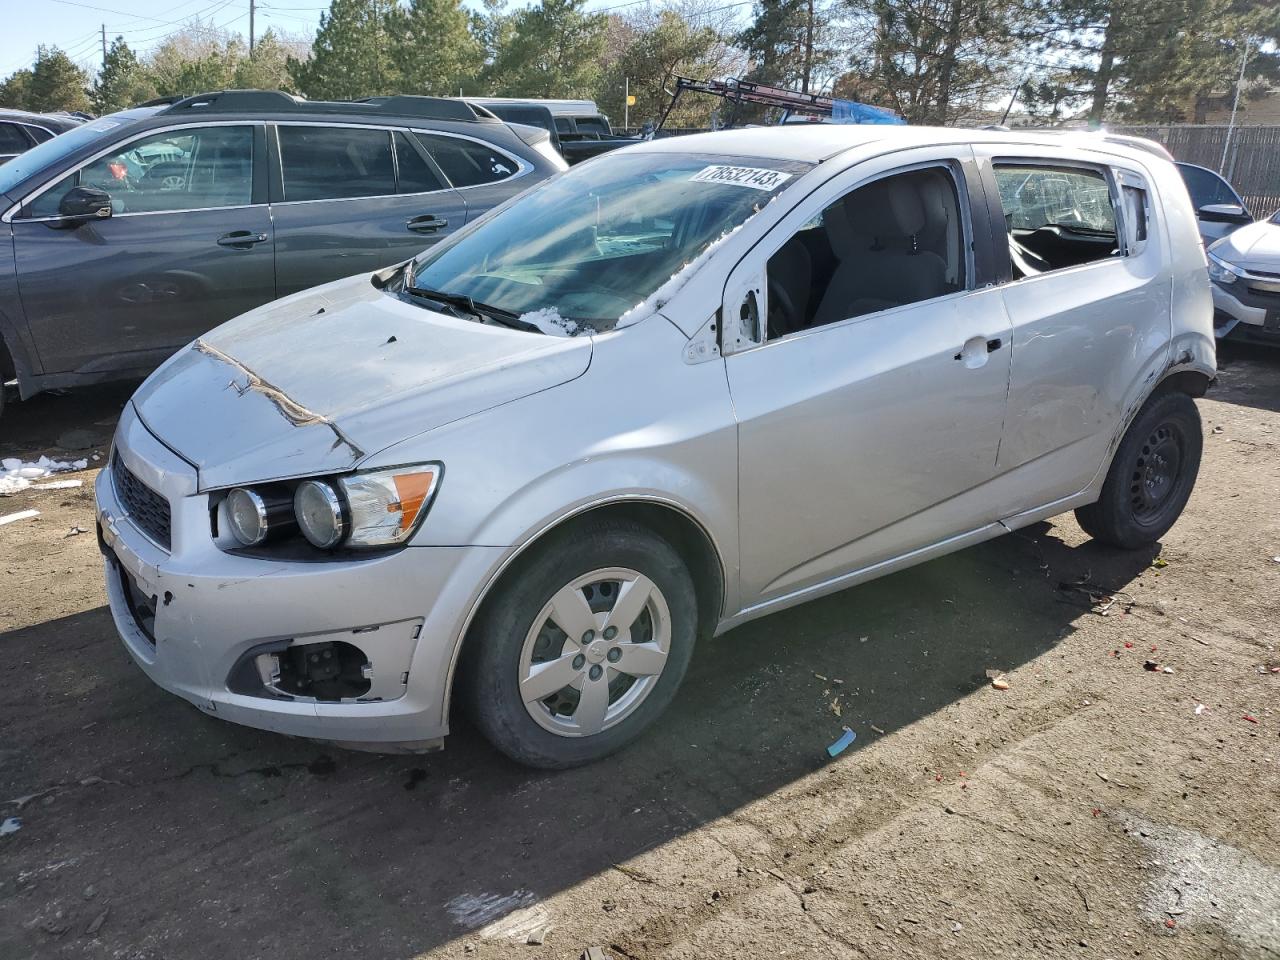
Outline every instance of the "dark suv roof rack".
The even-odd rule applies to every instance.
[[[158,101],[151,101],[149,105],[168,104],[163,114],[200,111],[212,113],[293,112],[305,114],[371,113],[437,120],[470,121],[490,119],[489,112],[458,99],[408,95],[383,96],[347,101],[312,101],[280,91],[254,90],[224,90],[175,99],[162,98]]]

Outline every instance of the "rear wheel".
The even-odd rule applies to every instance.
[[[550,541],[508,573],[472,629],[463,677],[472,713],[480,729],[495,746],[519,762],[535,767],[563,768],[593,761],[612,753],[639,735],[668,706],[687,668],[696,636],[697,606],[692,579],[676,549],[641,525],[623,521],[607,521],[579,527]]]
[[[1080,526],[1094,539],[1127,549],[1134,549],[1154,543],[1167,533],[1182,513],[1198,475],[1203,443],[1200,416],[1192,399],[1184,393],[1169,391],[1150,398],[1128,429],[1114,457],[1098,502],[1075,510]]]

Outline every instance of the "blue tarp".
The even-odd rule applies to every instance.
[[[889,110],[882,108],[847,100],[835,99],[833,103],[832,122],[844,124],[880,124],[903,125],[907,122],[900,116]]]

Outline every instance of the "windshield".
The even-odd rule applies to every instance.
[[[543,320],[554,315],[568,333],[612,328],[623,314],[637,306],[717,240],[741,225],[813,165],[792,161],[740,158],[733,165],[714,155],[639,152],[613,155],[575,168],[523,195],[472,231],[432,248],[418,258],[412,272],[412,286],[462,296],[520,317],[546,330]]]
[[[114,129],[154,113],[157,107],[124,112],[107,116],[70,129],[40,144],[0,166],[0,193],[11,193],[22,181],[50,166]]]

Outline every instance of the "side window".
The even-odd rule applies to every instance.
[[[0,123],[0,155],[15,155],[26,151],[32,145],[18,125],[10,123]]]
[[[483,144],[462,138],[425,134],[417,134],[418,138],[425,146],[454,187],[468,187],[501,181],[514,175],[518,170],[518,166],[514,160]]]
[[[1149,204],[1147,191],[1136,186],[1124,185],[1122,189],[1125,222],[1128,226],[1128,243],[1126,248],[1128,253],[1135,254],[1140,252],[1148,237]]]
[[[1218,204],[1238,204],[1239,200],[1234,191],[1225,180],[1210,170],[1196,166],[1178,163],[1178,169],[1190,194],[1193,205],[1197,210],[1202,206]]]
[[[607,135],[609,133],[606,122],[602,117],[596,116],[591,116],[587,117],[580,117],[576,119],[577,132],[581,133]]]
[[[61,198],[74,186],[90,186],[109,193],[114,213],[164,212],[246,205],[252,202],[254,143],[253,126],[215,126],[172,130],[131,141],[86,164],[40,195],[29,207],[26,215],[36,217],[57,216]]]
[[[967,281],[963,222],[955,178],[945,168],[933,168],[892,175],[857,188],[824,209],[820,215],[807,222],[768,262],[768,334],[771,339],[841,320],[930,299],[965,289]]]
[[[42,143],[52,138],[55,134],[44,128],[33,126],[27,126],[26,131],[34,140],[37,144]]]
[[[555,117],[554,123],[557,133],[564,134],[570,134],[575,132],[573,122],[570,118],[564,117]]]
[[[390,130],[357,127],[280,125],[278,129],[284,196],[284,201],[303,201],[388,196],[396,193]]]
[[[1119,256],[1120,250],[1110,184],[1103,172],[1089,168],[1017,163],[996,163],[994,169],[1008,234],[1009,251],[1016,279]]]
[[[398,175],[398,194],[410,194],[428,192],[443,189],[445,185],[435,171],[403,132],[397,132],[394,137]]]

